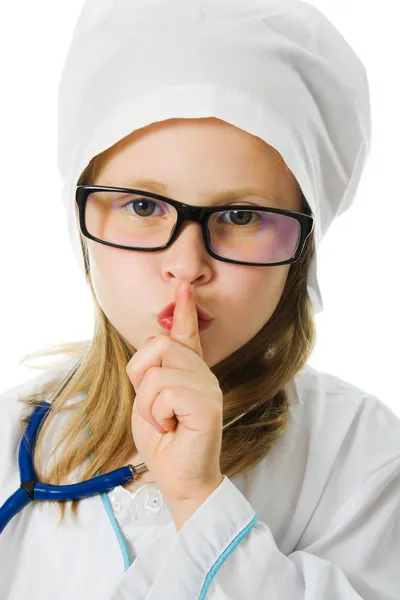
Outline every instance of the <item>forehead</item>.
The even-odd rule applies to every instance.
[[[115,144],[101,155],[97,163],[97,175],[94,184],[143,189],[171,197],[192,195],[195,189],[197,196],[208,198],[217,196],[221,199],[231,197],[235,191],[240,195],[267,195],[281,206],[282,201],[296,202],[296,207],[288,206],[294,210],[300,210],[298,203],[302,198],[301,190],[294,176],[277,150],[258,137],[216,118],[199,119],[171,119],[151,124],[133,132]]]

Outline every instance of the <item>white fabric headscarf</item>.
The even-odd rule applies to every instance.
[[[299,0],[88,0],[84,3],[74,31],[58,88],[58,166],[63,182],[62,194],[68,220],[68,231],[76,258],[84,275],[84,264],[79,237],[79,224],[75,212],[75,189],[79,177],[91,159],[134,131],[155,122],[173,118],[218,118],[262,139],[278,151],[298,182],[315,218],[314,236],[316,251],[334,219],[345,212],[353,202],[371,146],[371,123],[369,86],[365,68],[358,56],[330,21],[314,6]],[[308,291],[315,314],[324,310],[317,278],[316,255],[308,273]]]

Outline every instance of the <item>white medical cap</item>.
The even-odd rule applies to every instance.
[[[79,177],[91,159],[134,131],[155,122],[173,118],[218,118],[260,138],[278,151],[298,182],[315,218],[314,238],[316,250],[334,219],[345,212],[353,202],[370,149],[371,125],[369,87],[365,68],[358,56],[330,21],[317,8],[298,0],[88,0],[84,4],[75,28],[62,73],[58,91],[58,166],[63,182],[63,197],[68,219],[68,231],[76,258],[84,274],[84,262],[81,248],[78,219],[75,213],[75,189]],[[317,278],[317,259],[316,254],[308,272],[308,291],[315,314],[324,310]]]

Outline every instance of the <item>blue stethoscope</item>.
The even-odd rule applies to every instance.
[[[52,485],[39,482],[33,465],[33,455],[39,428],[51,408],[51,403],[43,402],[33,412],[21,442],[18,457],[20,477],[21,484],[19,489],[10,496],[0,508],[0,534],[15,515],[31,502],[36,501],[65,501],[85,498],[108,491],[118,486],[139,478],[142,473],[148,470],[144,462],[136,466],[129,465],[79,483],[67,485]],[[67,376],[67,381],[62,383],[60,388],[54,393],[53,398],[63,389],[77,369],[77,364]],[[223,426],[223,430],[249,412],[248,411],[236,417]]]

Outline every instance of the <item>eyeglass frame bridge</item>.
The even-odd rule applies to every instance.
[[[75,200],[79,210],[79,223],[82,234],[87,238],[102,244],[117,248],[135,251],[154,252],[166,249],[173,244],[179,233],[184,222],[189,221],[196,222],[201,226],[203,241],[209,255],[218,260],[228,263],[259,267],[276,266],[295,263],[301,256],[308,236],[313,232],[315,224],[314,217],[300,212],[269,207],[253,207],[253,205],[238,205],[240,204],[209,207],[203,207],[188,205],[156,193],[137,189],[90,185],[76,185]],[[160,247],[153,248],[129,247],[107,242],[91,235],[87,229],[85,221],[85,211],[87,200],[91,193],[102,191],[131,193],[159,200],[171,205],[177,210],[177,220],[172,235],[166,244]],[[225,258],[214,253],[210,246],[207,226],[210,216],[216,212],[229,212],[238,210],[245,210],[255,212],[268,212],[286,215],[295,219],[300,223],[301,229],[300,241],[294,256],[284,261],[272,263],[261,263],[243,262]],[[229,210],[230,205],[233,209]]]

